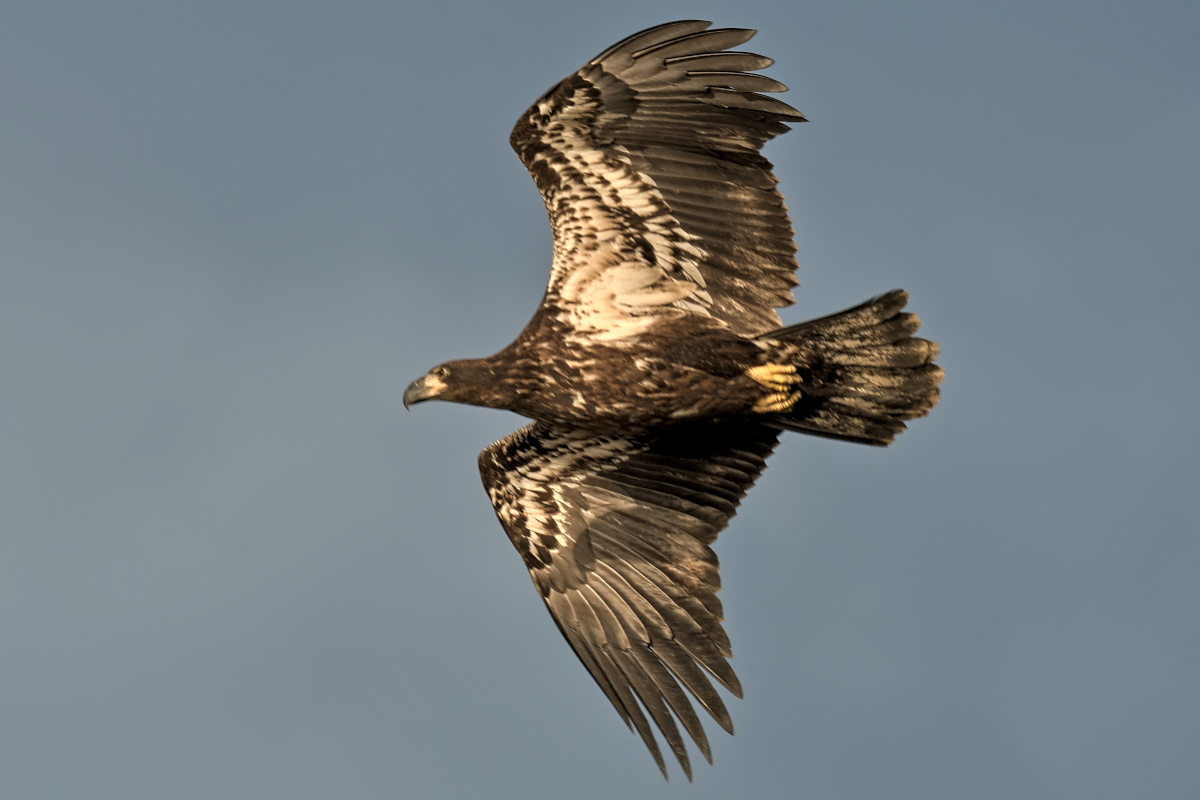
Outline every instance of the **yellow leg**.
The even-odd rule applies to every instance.
[[[795,387],[804,381],[802,376],[798,375],[796,367],[791,365],[769,364],[750,368],[745,371],[746,375],[767,389],[769,393],[756,402],[752,408],[754,413],[776,413],[788,410],[801,399],[801,392]]]
[[[751,367],[745,371],[745,375],[768,389],[776,391],[787,391],[791,386],[803,382],[803,378],[797,374],[796,366],[791,365],[767,364],[761,366]]]
[[[801,393],[797,391],[789,393],[774,393],[766,396],[761,399],[752,407],[752,411],[756,413],[776,413],[789,410],[793,405],[801,399]]]

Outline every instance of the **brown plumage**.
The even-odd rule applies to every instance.
[[[624,721],[638,732],[666,776],[651,719],[690,779],[690,761],[678,723],[710,762],[711,749],[688,695],[730,733],[730,717],[711,679],[740,697],[722,617],[717,559],[710,547],[764,467],[783,429],[882,446],[937,402],[941,369],[932,363],[937,345],[914,336],[920,320],[902,311],[908,296],[898,290],[829,317],[783,328],[775,309],[791,304],[796,271],[792,229],[769,162],[758,153],[764,143],[805,118],[780,100],[759,93],[785,91],[785,86],[752,71],[772,63],[761,56],[729,50],[749,40],[753,30],[708,30],[708,22],[681,21],[642,31],[610,48],[542,96],[517,122],[510,139],[545,200],[555,239],[548,291],[534,317],[513,344],[489,358],[452,361],[435,368],[405,391],[405,405],[435,399],[513,410],[536,421],[482,451],[478,463],[490,500],[558,627]]]

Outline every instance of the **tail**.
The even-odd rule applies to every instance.
[[[931,361],[938,355],[938,344],[913,336],[921,324],[916,314],[900,312],[908,300],[906,291],[896,290],[845,311],[774,331],[759,337],[804,345],[816,352],[814,361],[803,366],[802,399],[786,412],[774,415],[771,422],[782,429],[884,447],[907,426],[903,421],[924,416],[938,402],[943,370]]]

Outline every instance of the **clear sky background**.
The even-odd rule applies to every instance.
[[[0,6],[0,795],[6,798],[881,798],[1192,798],[1200,796],[1200,198],[1200,6],[1193,2],[447,2],[8,2]],[[947,371],[942,405],[885,451],[789,435],[720,543],[728,626],[746,699],[731,701],[736,737],[711,727],[716,763],[667,784],[560,638],[494,517],[475,470],[478,450],[523,423],[511,414],[432,403],[404,413],[402,388],[440,360],[493,353],[517,334],[538,304],[548,271],[549,231],[536,191],[506,143],[514,119],[541,92],[617,39],[651,24],[691,16],[762,30],[749,48],[778,60],[768,74],[793,87],[786,99],[813,120],[768,146],[796,224],[802,286],[788,323],[840,309],[892,287],[907,288]]]

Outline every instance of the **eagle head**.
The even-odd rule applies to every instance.
[[[494,378],[492,366],[484,359],[463,359],[444,363],[433,368],[421,378],[410,384],[404,392],[403,403],[406,409],[414,404],[434,399],[476,405],[484,405]]]

